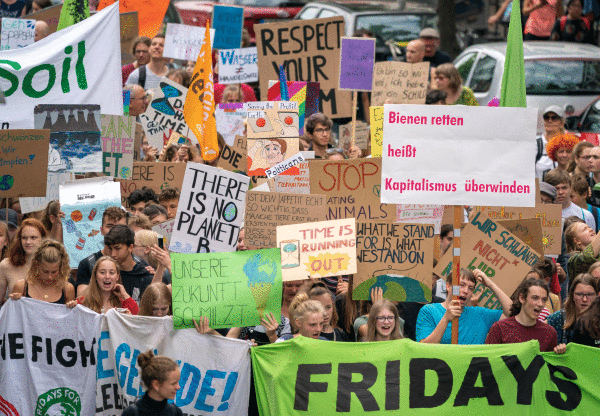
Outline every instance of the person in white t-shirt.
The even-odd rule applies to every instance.
[[[596,224],[593,216],[591,212],[576,205],[571,200],[571,184],[572,184],[570,175],[561,169],[554,169],[545,174],[545,181],[556,188],[557,195],[556,198],[555,203],[562,205],[562,218],[564,219],[573,216],[580,218],[590,227],[595,230]]]

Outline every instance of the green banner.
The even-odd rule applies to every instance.
[[[281,312],[282,288],[281,264],[279,248],[261,250],[219,253],[181,254],[171,252],[173,280],[172,284],[174,329],[194,328],[193,319],[197,320],[202,316],[209,317],[210,328],[224,328],[254,326],[260,325],[261,318],[267,313],[272,313],[279,323]]]
[[[331,415],[339,413],[349,415],[503,415],[595,415],[600,413],[600,391],[597,387],[597,376],[600,371],[600,350],[569,343],[566,354],[540,353],[537,341],[518,344],[465,346],[421,344],[409,340],[369,343],[337,343],[299,337],[292,340],[251,349],[257,398],[261,416],[289,415]]]

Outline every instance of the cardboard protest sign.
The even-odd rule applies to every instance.
[[[234,49],[222,49],[218,51],[219,75],[219,83],[223,84],[242,83],[247,83],[258,82],[259,77],[258,74],[257,50],[255,46],[250,48]]]
[[[92,254],[104,248],[104,237],[100,232],[103,213],[107,207],[120,207],[121,199],[119,184],[106,177],[99,178],[83,179],[64,183],[60,185],[59,190],[61,209],[65,214],[62,224],[64,245],[69,255],[70,267],[77,268],[80,261]]]
[[[245,121],[247,116],[247,111],[243,103],[235,106],[239,108],[231,108],[233,104],[220,104],[215,109],[215,115],[217,130],[223,137],[227,145],[232,146],[236,136],[244,136]]]
[[[152,231],[156,232],[163,237],[163,247],[168,248],[170,243],[172,232],[174,225],[175,219],[172,219],[152,226]]]
[[[170,187],[174,187],[180,190],[182,185],[186,167],[186,163],[170,162],[134,162],[130,179],[115,179],[120,183],[121,201],[122,206],[128,208],[128,197],[133,191],[147,187],[153,189],[156,193],[160,193],[163,188]]]
[[[370,126],[371,148],[371,157],[381,157],[383,141],[383,117],[384,115],[383,106],[371,106],[369,110],[370,110]]]
[[[96,345],[100,337],[101,322],[104,315],[96,314],[83,307],[75,307],[66,313],[65,306],[23,297],[18,302],[8,301],[0,311],[0,333],[2,333],[2,349],[0,371],[0,410],[4,416],[65,414],[76,415],[94,415],[96,398]],[[33,351],[37,351],[35,360],[29,358]]]
[[[140,120],[147,138],[150,145],[158,149],[162,149],[170,137],[173,131],[189,138],[193,143],[197,143],[197,140],[191,129],[186,125],[184,118],[183,109],[188,89],[166,78],[163,78],[159,83],[159,87],[153,90],[153,97],[145,113],[139,115]]]
[[[218,167],[232,172],[246,174],[247,170],[247,152],[245,146],[245,138],[242,136],[237,136],[234,145],[230,146],[226,144],[223,148],[217,165]]]
[[[49,27],[49,34],[56,32],[63,4],[56,4],[25,16],[25,18],[29,19],[33,19],[37,21],[41,20],[47,23]]]
[[[524,219],[506,220],[498,221],[498,223],[504,227],[532,248],[536,252],[544,256],[544,250],[542,228],[542,218],[532,218],[530,219]]]
[[[370,300],[371,288],[382,288],[384,297],[390,300],[408,302],[431,302],[432,294],[430,286],[433,266],[433,246],[434,230],[432,225],[416,224],[395,224],[383,222],[356,222],[356,247],[358,263],[357,272],[354,276],[352,298],[356,300]]]
[[[439,235],[444,211],[444,205],[426,205],[404,204],[397,205],[396,222],[399,223],[409,223],[430,224],[434,224],[434,233]]]
[[[503,206],[499,207],[493,207],[487,206],[477,207],[477,210],[481,212],[494,221],[524,219],[541,218],[543,251],[543,254],[549,256],[557,256],[561,254],[562,236],[562,207],[557,204],[545,204],[539,203],[533,208],[507,207]]]
[[[6,130],[0,129],[0,198],[13,197],[42,197],[46,196],[47,171],[50,136],[50,130]]]
[[[282,281],[280,251],[276,248],[263,250],[220,253],[186,254],[172,253],[173,295],[173,325],[175,329],[194,328],[193,319],[197,321],[204,315],[209,318],[211,328],[223,328],[257,326],[263,317],[270,313],[279,321],[281,314]]]
[[[120,33],[121,55],[121,61],[123,66],[134,62],[135,58],[132,52],[132,43],[135,38],[139,36],[138,14],[136,10],[132,12],[129,12],[120,14]]]
[[[393,104],[425,104],[428,83],[429,71],[429,62],[423,62],[415,64],[393,61],[387,61],[385,62],[378,62],[374,65],[373,88],[371,98],[373,106],[383,106],[384,102],[388,101]]]
[[[396,217],[396,206],[391,204],[382,204],[380,199],[381,179],[381,158],[375,158],[363,159],[350,159],[341,161],[309,160],[310,182],[311,194],[325,194],[328,199],[327,203],[329,210],[327,220],[346,218],[354,218],[358,221],[377,221],[394,222]]]
[[[529,166],[536,153],[535,136],[537,114],[535,109],[451,106],[401,105],[386,105],[384,109],[384,129],[381,200],[386,203],[405,204],[492,205],[506,204],[533,207],[535,203],[535,173]],[[484,161],[474,164],[473,160]]]
[[[168,1],[162,0],[131,0],[127,1],[119,1],[120,13],[124,13],[138,11],[139,33],[140,36],[145,36],[152,38],[160,31],[169,3]],[[117,0],[100,0],[96,10],[100,11],[114,4]]]
[[[515,235],[496,222],[488,218],[485,214],[477,212],[461,232],[461,251],[460,262],[461,268],[468,269],[478,268],[494,281],[503,292],[510,296],[542,254],[536,252]],[[493,309],[501,308],[499,302],[489,289],[478,283],[473,294],[481,294],[479,305]],[[453,253],[449,249],[440,260],[432,273],[444,279],[452,270]]]
[[[273,192],[293,193],[302,194],[310,194],[309,161],[304,161],[295,166],[298,170],[298,175],[279,175],[273,178]]]
[[[307,93],[314,83],[310,82],[288,81],[287,84],[289,101],[293,101],[298,103],[299,135],[304,134],[306,107]],[[274,80],[269,80],[269,89],[267,95],[267,99],[270,101],[281,101],[280,81]]]
[[[37,129],[50,129],[50,142],[51,148],[49,152],[48,171],[53,172],[60,172],[71,171],[76,173],[97,172],[103,172],[102,162],[101,117],[99,105],[55,105],[37,105],[34,110],[34,123]]]
[[[277,226],[277,244],[281,253],[281,264],[283,279],[285,281],[306,279],[310,277],[325,277],[357,273],[356,256],[356,235],[354,218],[339,220]]]
[[[0,40],[0,51],[3,51],[22,48],[33,44],[35,37],[35,24],[36,20],[10,18],[4,17],[1,19]]]
[[[166,145],[170,145],[172,144],[180,146],[183,145],[191,146],[192,144],[190,140],[186,137],[176,132],[172,132],[172,133],[169,139],[166,144]]]
[[[216,49],[233,49],[240,48],[242,37],[242,30],[244,22],[244,7],[229,6],[214,4],[212,16],[212,28],[216,30],[214,37],[214,43],[213,47]]]
[[[176,59],[191,61],[196,61],[200,52],[201,46],[205,36],[205,27],[192,26],[174,23],[167,23],[167,26],[163,56]],[[211,39],[214,39],[215,29],[210,29]]]
[[[298,103],[293,101],[287,102],[279,101],[281,102],[262,102],[246,103],[247,113],[247,139],[280,138],[295,138],[299,137],[299,116]]]
[[[7,100],[0,113],[0,128],[9,129],[34,128],[34,107],[39,104],[86,104],[91,103],[100,106],[103,113],[121,115],[123,111],[121,65],[119,57],[119,20],[116,5],[77,24],[49,36],[28,47],[4,52],[3,59],[12,64],[2,63],[0,67],[6,72],[0,80],[0,90],[4,91]]]
[[[339,90],[371,91],[373,79],[373,67],[375,59],[375,38],[365,38],[341,37],[341,43],[340,62],[339,85]]]
[[[102,135],[102,171],[105,175],[117,178],[128,179],[131,177],[133,165],[133,148],[135,136],[135,117],[105,115],[101,115]]]
[[[51,201],[59,199],[59,185],[68,181],[74,180],[74,176],[72,172],[65,172],[59,173],[47,172],[47,176],[46,193],[45,197],[30,197],[18,198],[21,206],[21,213],[24,214],[45,209],[48,203]]]
[[[362,121],[356,121],[354,145],[362,149],[367,149],[368,145],[370,130],[369,125]],[[340,126],[339,135],[339,141],[338,146],[346,152],[348,152],[352,142],[352,122]]]
[[[295,20],[278,23],[267,23],[254,26],[257,42],[260,85],[262,91],[268,90],[269,80],[279,80],[279,67],[283,64],[287,81],[314,81],[320,83],[320,110],[331,118],[350,117],[352,112],[352,103],[349,92],[338,90],[340,61],[341,36],[345,30],[344,17],[336,17],[307,20]]]
[[[198,163],[188,162],[182,187],[175,224],[169,249],[178,253],[209,253],[235,251],[240,227],[243,220],[246,195],[248,189],[249,177]]]
[[[307,195],[261,192],[253,190],[247,194],[244,227],[244,243],[248,248],[253,249],[277,247],[277,241],[276,230],[277,226],[283,225],[318,222],[325,220],[326,208],[324,195]]]

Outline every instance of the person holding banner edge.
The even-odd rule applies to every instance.
[[[500,319],[509,317],[512,300],[484,273],[477,268],[473,271],[461,269],[460,284],[460,292],[457,300],[453,300],[450,296],[442,303],[425,305],[420,311],[417,320],[416,338],[418,342],[450,344],[451,338],[450,324],[455,319],[459,319],[459,335],[458,344],[467,345],[483,344],[491,326]],[[485,308],[467,306],[472,296],[477,282],[481,283],[492,291],[500,302],[503,310],[490,310]],[[447,291],[452,294],[452,272],[447,277]]]

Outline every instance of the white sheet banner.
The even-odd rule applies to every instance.
[[[224,84],[258,82],[258,78],[257,47],[251,47],[249,48],[219,50],[218,54],[219,64],[219,83]]]
[[[103,329],[98,348],[98,378],[96,400],[96,416],[120,416],[124,408],[137,397],[141,397],[146,389],[141,386],[140,368],[136,365],[138,355],[150,349],[161,355],[166,355],[179,363],[181,372],[180,385],[174,403],[181,408],[184,414],[189,416],[212,415],[224,416],[233,415],[247,415],[250,389],[250,365],[249,344],[244,341],[209,335],[201,335],[192,329],[173,331],[173,321],[171,317],[160,318],[123,315],[112,309],[105,315],[106,324]]]
[[[0,89],[6,95],[6,103],[0,112],[0,128],[21,129],[34,129],[34,118],[33,109],[38,104],[99,104],[103,114],[123,115],[120,49],[119,4],[115,3],[81,22],[61,30],[30,46],[24,48],[0,52]]]
[[[100,334],[102,316],[81,306],[71,309],[63,305],[58,305],[28,298],[23,298],[17,301],[9,300],[0,311],[0,414],[13,416],[38,415],[64,415],[93,416],[95,412],[97,346]]]
[[[384,126],[383,133],[381,202],[395,204],[427,204],[504,206],[535,207],[535,174],[531,161],[535,159],[537,108],[509,108],[409,105],[384,105]]]

